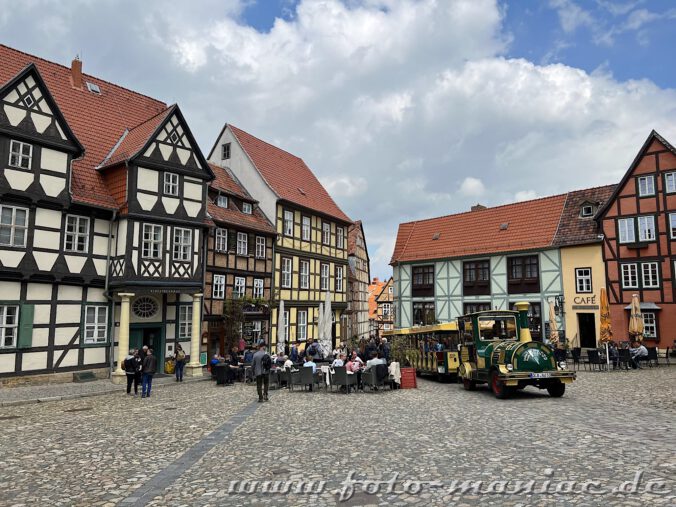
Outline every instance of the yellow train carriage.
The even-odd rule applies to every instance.
[[[411,367],[415,367],[418,375],[429,375],[441,380],[456,379],[460,364],[459,349],[458,345],[459,341],[458,327],[456,321],[440,324],[397,329],[381,333],[391,342],[400,341],[404,344],[406,357]]]

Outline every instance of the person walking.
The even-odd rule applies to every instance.
[[[177,344],[175,354],[175,376],[177,382],[183,382],[183,373],[186,360],[186,355],[182,348],[180,344]]]
[[[125,359],[123,364],[126,375],[127,383],[127,390],[126,388],[127,395],[131,395],[131,387],[134,386],[134,396],[137,396],[138,392],[139,376],[137,375],[140,358],[137,350],[131,349]]]
[[[143,365],[142,370],[143,374],[142,383],[142,398],[150,398],[153,377],[156,371],[157,365],[157,360],[153,353],[153,351],[150,347],[147,351],[147,354],[143,360]]]
[[[256,380],[258,396],[259,396],[258,402],[268,401],[269,374],[272,363],[271,357],[266,353],[266,345],[263,343],[258,345],[259,349],[254,355],[252,363],[253,365],[253,372]]]

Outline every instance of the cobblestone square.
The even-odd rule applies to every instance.
[[[335,392],[272,391],[269,403],[256,404],[255,386],[220,387],[206,381],[158,388],[147,401],[120,393],[1,408],[2,431],[0,441],[0,505],[152,505],[156,506],[277,505],[671,505],[675,504],[676,446],[674,435],[676,368],[661,367],[628,372],[582,373],[563,398],[555,399],[530,387],[510,400],[498,400],[486,389],[468,393],[459,385],[420,380],[417,389],[346,394]],[[627,480],[636,484],[636,492],[619,494],[611,491]],[[481,482],[480,488],[462,491],[462,481]],[[348,478],[389,483],[348,484]],[[585,482],[589,490],[600,494],[578,493]]]

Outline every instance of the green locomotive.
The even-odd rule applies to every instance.
[[[575,372],[568,369],[564,361],[557,364],[554,351],[550,346],[532,340],[528,324],[528,302],[516,303],[517,311],[484,311],[463,316],[457,319],[461,345],[459,376],[466,390],[474,390],[478,384],[487,383],[497,398],[507,398],[514,390],[524,388],[530,385],[547,390],[552,397],[562,397],[565,391],[565,385],[575,380]]]

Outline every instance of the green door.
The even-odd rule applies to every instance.
[[[133,324],[130,329],[130,348],[139,349],[146,345],[153,349],[155,357],[157,358],[157,373],[164,373],[164,349],[165,347],[163,331],[162,327],[155,324]]]
[[[129,341],[129,345],[130,349],[140,349],[143,345],[143,330],[136,328],[131,328],[130,331]]]

